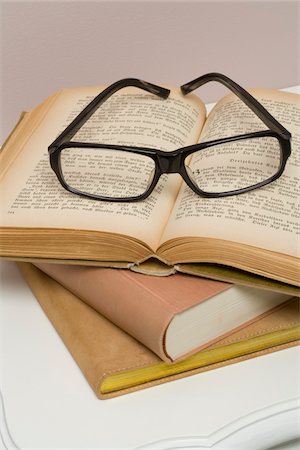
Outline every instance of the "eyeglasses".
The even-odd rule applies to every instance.
[[[133,86],[165,99],[169,96],[170,90],[136,79],[123,79],[111,85],[93,99],[48,148],[51,166],[62,186],[68,191],[78,195],[98,200],[128,202],[146,199],[151,193],[163,173],[178,173],[195,193],[201,196],[215,198],[241,194],[266,185],[279,178],[283,172],[288,158],[291,152],[291,134],[252,96],[234,81],[222,74],[209,73],[181,86],[181,91],[184,96],[210,81],[216,81],[227,87],[245,103],[269,129],[200,143],[168,152],[150,148],[71,141],[75,135],[107,99],[122,88]]]

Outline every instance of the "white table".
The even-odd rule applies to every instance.
[[[2,407],[0,415],[1,448],[8,449],[40,450],[137,449],[225,449],[254,450],[265,449],[289,441],[289,446],[280,448],[299,449],[300,417],[300,352],[298,347],[292,348],[127,395],[108,400],[98,400],[19,273],[13,262],[2,262],[2,284],[0,302],[1,348],[0,359],[0,384],[2,392]]]

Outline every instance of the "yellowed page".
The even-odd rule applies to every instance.
[[[299,256],[299,203],[300,195],[299,191],[300,181],[300,107],[298,95],[272,90],[252,90],[251,92],[270,112],[281,123],[292,133],[292,153],[288,161],[283,175],[276,181],[267,186],[248,193],[230,197],[211,199],[202,198],[193,193],[187,186],[182,186],[161,242],[165,242],[173,238],[189,236],[221,239],[245,244],[293,256]],[[230,95],[218,103],[209,116],[201,134],[200,140],[204,141],[266,129],[265,125],[236,96]]]
[[[18,139],[10,139],[4,152],[3,162],[8,152],[13,151],[14,158],[11,165],[3,164],[3,175],[1,185],[1,227],[16,227],[69,228],[117,233],[124,234],[139,239],[155,250],[163,229],[173,206],[181,182],[180,177],[163,176],[152,195],[146,201],[135,203],[111,203],[82,198],[68,192],[62,188],[49,164],[48,146],[82,109],[89,102],[104,88],[102,86],[80,89],[67,89],[52,98],[52,103],[47,102],[42,114],[31,113],[26,119],[26,134],[19,132]],[[79,141],[129,145],[155,148],[169,151],[195,143],[205,120],[205,105],[195,96],[185,98],[178,89],[173,89],[169,98],[164,100],[136,88],[126,88],[112,96],[85,125],[83,130],[77,133],[73,139]],[[31,124],[30,115],[34,118]]]

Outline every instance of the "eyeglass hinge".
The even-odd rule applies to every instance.
[[[48,153],[51,154],[52,154],[57,150],[58,146],[59,145],[52,145],[48,147]]]

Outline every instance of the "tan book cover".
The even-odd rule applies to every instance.
[[[263,315],[267,314],[290,297],[284,294],[256,288],[236,285],[188,275],[178,274],[167,277],[154,277],[125,270],[56,264],[39,263],[35,265],[122,329],[135,338],[167,362],[178,361],[204,348]]]
[[[103,398],[109,398],[205,371],[219,368],[225,365],[234,363],[299,344],[300,337],[299,299],[293,299],[278,308],[271,314],[242,329],[200,352],[184,360],[174,364],[169,364],[163,361],[148,349],[104,317],[54,280],[31,264],[27,263],[20,263],[19,267],[24,277],[46,314],[72,355],[98,397]]]

